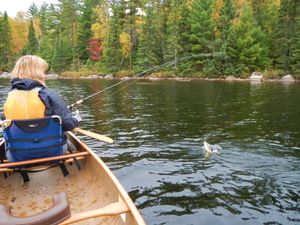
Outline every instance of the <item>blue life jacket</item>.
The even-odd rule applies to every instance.
[[[61,120],[57,115],[52,117],[46,117],[37,119],[25,120],[6,120],[2,122],[4,138],[5,139],[6,151],[7,155],[9,155],[10,161],[14,162],[28,160],[38,158],[43,158],[63,155],[63,146],[66,142],[66,139],[62,129]]]

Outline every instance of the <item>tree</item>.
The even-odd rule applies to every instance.
[[[220,17],[218,25],[218,29],[221,34],[220,36],[222,41],[222,42],[227,41],[228,35],[230,31],[233,21],[236,17],[236,9],[233,4],[232,0],[224,0],[223,6],[222,7],[220,11]]]
[[[35,31],[33,24],[33,23],[32,19],[29,24],[28,40],[26,45],[24,49],[23,48],[23,53],[26,54],[32,54],[32,55],[36,53],[38,49],[39,46]]]
[[[41,6],[40,8],[40,12],[39,10],[38,15],[40,19],[41,34],[43,35],[47,33],[47,17],[48,7],[47,3],[44,2]]]
[[[58,37],[55,41],[55,42],[53,50],[52,57],[50,65],[53,70],[58,73],[69,69],[72,62],[73,54],[73,53],[74,52],[70,51],[72,45],[71,40],[65,37]]]
[[[300,75],[300,2],[295,3],[297,4],[295,9],[296,11],[295,16],[296,14],[295,23],[296,21],[295,32],[295,38],[294,43],[292,47],[292,53],[291,58],[292,56],[291,62],[292,72],[297,75]]]
[[[135,70],[140,71],[142,71],[149,68],[159,64],[159,59],[158,50],[157,50],[159,47],[156,40],[157,32],[156,25],[154,21],[155,5],[154,0],[152,3],[147,5],[146,16],[145,21],[142,27],[142,31],[139,38],[139,42],[136,59],[135,64]]]
[[[181,18],[181,12],[180,10],[182,9],[179,0],[174,0],[170,5],[169,11],[170,9],[170,11],[167,17],[167,19],[166,26],[167,24],[166,33],[166,45],[165,49],[164,56],[165,61],[177,60],[180,56],[179,55],[182,50],[182,48],[180,44],[180,40],[182,35],[179,30],[179,26]],[[177,69],[177,65],[176,62],[174,68]]]
[[[296,6],[300,2],[296,0],[282,0],[280,6],[278,19],[277,26],[275,32],[274,44],[272,48],[273,54],[274,59],[275,57],[275,64],[278,68],[283,70],[286,72],[291,72],[291,65],[292,57],[291,59],[292,51],[292,47],[294,43],[295,39],[296,17]]]
[[[190,43],[191,29],[190,17],[191,9],[191,2],[188,0],[182,0],[180,7],[179,6],[180,11],[179,16],[180,18],[178,22],[178,33],[180,38],[179,39],[179,45],[181,48],[179,52],[179,57],[190,57],[192,53],[191,52],[191,41]],[[177,70],[180,75],[192,74],[190,62],[188,61],[183,61],[178,64],[179,65],[175,64],[174,66]]]
[[[13,55],[17,54],[22,51],[22,50],[25,46],[27,42],[28,32],[28,22],[26,21],[25,14],[24,12],[18,12],[15,18],[10,20],[11,34],[11,41],[12,49],[11,47],[12,53]]]
[[[8,17],[6,12],[4,12],[4,16],[1,18],[0,16],[0,70],[7,69],[7,65],[9,61],[11,54],[11,33],[10,26],[8,21]]]
[[[109,9],[107,3],[105,1],[100,4],[93,10],[95,15],[95,18],[92,25],[91,29],[92,33],[92,37],[99,40],[100,41],[100,45],[104,45],[105,39],[106,41],[106,36],[108,28],[109,14]]]
[[[212,16],[214,5],[214,0],[195,0],[192,4],[192,11],[190,15],[191,30],[190,37],[191,47],[190,45],[192,56],[198,57],[197,56],[202,53],[211,53],[215,50],[213,49],[214,41],[214,34],[215,24]],[[198,58],[193,61],[193,66],[194,70],[203,70],[207,61],[206,59]]]
[[[96,6],[98,1],[94,0],[85,0],[81,10],[82,12],[81,16],[79,20],[78,41],[78,53],[79,59],[83,61],[84,62],[89,58],[89,54],[88,50],[90,41],[92,37],[92,30],[91,30],[93,22],[94,17],[93,10]]]
[[[112,15],[109,22],[108,32],[107,32],[105,45],[104,54],[105,65],[109,72],[116,72],[120,69],[121,55],[121,48],[119,40],[119,35],[121,34],[120,19],[120,9],[116,2],[112,7]]]
[[[31,20],[32,20],[37,17],[38,17],[39,13],[39,11],[37,5],[34,3],[32,3],[29,7],[27,11],[27,17]]]
[[[130,35],[125,32],[122,32],[119,36],[119,40],[121,48],[122,55],[121,64],[122,65],[124,60],[128,59],[130,57],[131,51],[132,47],[131,49],[131,44]],[[130,67],[131,65],[131,59],[130,61]]]
[[[264,35],[262,31],[259,26],[257,26],[253,18],[252,10],[249,6],[245,6],[242,10],[242,14],[240,18],[239,23],[233,26],[231,31],[228,37],[228,55],[232,64],[232,69],[231,73],[234,74],[240,75],[251,72],[258,68],[262,68],[268,64],[268,58],[264,49],[263,42],[264,44]]]
[[[38,51],[38,55],[39,55],[48,62],[51,62],[52,58],[53,50],[52,46],[51,39],[48,35],[45,35],[41,38]]]
[[[98,39],[91,39],[90,43],[89,44],[89,48],[88,50],[89,54],[89,58],[94,61],[99,61],[101,57],[101,52],[102,50]]]
[[[209,65],[210,67],[210,72],[216,75],[224,75],[231,74],[232,72],[232,65],[229,59],[228,54],[228,38],[231,31],[232,33],[232,28],[234,19],[236,19],[237,15],[235,6],[234,5],[232,0],[224,0],[223,4],[220,9],[219,18],[217,26],[217,34],[215,42],[215,51],[221,53],[220,55],[214,57]]]
[[[251,0],[251,4],[253,11],[254,16],[256,23],[260,26],[262,30],[265,34],[265,41],[264,45],[266,46],[267,53],[271,59],[272,58],[274,54],[273,49],[276,38],[274,38],[274,32],[276,27],[278,15],[278,13],[280,1],[276,0]]]

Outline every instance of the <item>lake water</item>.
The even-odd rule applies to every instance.
[[[126,82],[86,101],[79,108],[83,118],[81,127],[113,138],[116,142],[111,145],[95,141],[84,136],[80,136],[110,167],[128,192],[139,209],[147,224],[152,225],[164,224],[177,225],[223,224],[227,225],[246,224],[300,224],[300,83],[285,84],[281,83],[257,83],[241,82],[235,83],[211,81],[138,81]],[[70,104],[117,82],[105,80],[60,80],[58,81],[48,81],[48,87],[56,89]],[[219,144],[222,148],[219,154],[215,154],[205,159],[202,149],[204,140],[212,144]],[[0,80],[0,101],[1,105],[6,97],[6,93],[9,89],[7,80]]]

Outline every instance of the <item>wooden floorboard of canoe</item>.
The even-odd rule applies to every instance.
[[[41,172],[29,174],[30,180],[25,185],[19,173],[11,172],[7,178],[0,174],[0,204],[4,204],[8,206],[13,216],[20,217],[28,217],[42,212],[48,209],[52,204],[52,199],[55,194],[61,192],[66,192],[71,210],[71,218],[60,224],[109,225],[144,225],[145,223],[139,212],[125,190],[107,166],[87,145],[82,142],[73,134],[69,133],[69,138],[75,145],[79,152],[86,152],[90,153],[80,158],[81,171],[76,167],[75,163],[70,164],[66,163],[70,175],[64,177],[59,167],[55,167]]]

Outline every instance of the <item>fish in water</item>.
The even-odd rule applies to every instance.
[[[205,158],[208,158],[210,154],[215,153],[219,153],[219,150],[223,149],[218,145],[211,145],[205,141],[203,143],[203,149],[205,154]]]

